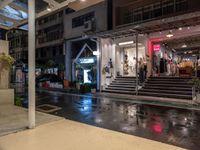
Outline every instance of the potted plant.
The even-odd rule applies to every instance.
[[[91,87],[91,93],[95,94],[96,92],[96,84],[92,84]]]
[[[0,105],[3,104],[14,104],[14,91],[13,89],[9,89],[9,70],[12,65],[12,63],[13,65],[15,60],[14,60],[11,56],[4,53],[0,53]]]
[[[14,57],[13,59],[10,55],[6,55],[5,53],[0,53],[0,88],[4,88],[2,89],[7,88],[9,88],[1,85],[3,82],[7,82],[5,81],[2,82],[3,78],[2,80],[2,75],[6,72],[8,72],[10,68],[14,63],[15,62]]]
[[[76,89],[79,90],[80,90],[81,86],[79,81],[77,80],[74,81]]]
[[[196,77],[192,78],[191,84],[192,83],[193,84],[195,88],[195,92],[197,92],[196,95],[196,99],[197,103],[200,103],[200,79]]]

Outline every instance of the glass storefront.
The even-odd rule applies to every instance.
[[[140,83],[144,82],[147,76],[147,71],[148,71],[147,67],[148,59],[148,55],[146,41],[146,37],[144,36],[139,37],[138,48],[138,56],[136,53],[136,47],[135,36],[130,36],[132,37],[128,37],[114,40],[110,39],[101,39],[102,51],[101,57],[102,56],[101,60],[102,60],[101,64],[102,68],[101,67],[102,73],[102,77],[101,86],[104,87],[110,84],[115,78],[120,77],[129,77],[136,78],[136,72],[139,74],[139,79]],[[137,68],[139,69],[136,71],[136,67]],[[138,65],[137,62],[137,58],[138,60]]]

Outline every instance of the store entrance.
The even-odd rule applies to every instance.
[[[116,60],[117,76],[132,77],[136,77],[136,49],[135,45],[130,45],[128,46],[119,46],[116,52]],[[140,60],[144,62],[146,62],[145,51],[145,47],[140,44],[139,43],[138,54],[138,60]]]
[[[186,39],[190,38],[192,37],[187,37],[189,38],[183,39],[163,41],[158,43],[154,43],[153,45],[153,49],[152,74],[154,76],[162,76],[187,77],[200,76],[200,58],[199,60],[200,53],[199,51],[200,47],[195,47],[188,43]]]

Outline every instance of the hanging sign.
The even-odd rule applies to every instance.
[[[153,51],[160,51],[161,46],[159,45],[161,44],[154,44],[153,47]]]

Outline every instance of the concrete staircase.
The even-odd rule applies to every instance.
[[[103,90],[103,92],[113,93],[126,94],[135,94],[136,82],[136,78],[134,77],[116,77],[114,81]]]
[[[190,83],[188,82],[192,79],[190,78],[172,77],[150,77],[145,83],[144,87],[143,88],[139,90],[139,95],[146,96],[150,96],[161,97],[170,98],[183,99],[192,100],[192,83]]]

